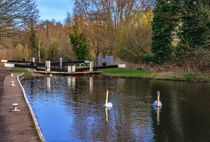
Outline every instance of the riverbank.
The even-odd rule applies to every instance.
[[[14,75],[12,78],[10,75],[11,70],[7,68],[0,68],[0,79],[2,88],[0,91],[0,141],[5,142],[11,142],[15,141],[20,142],[36,142],[40,141],[39,136],[38,136],[28,107],[25,101],[22,93],[23,93],[19,85],[16,77],[17,77],[18,73],[14,73]],[[12,104],[14,103],[18,103],[20,111],[19,112],[15,112],[11,111],[13,108]],[[13,88],[11,85],[11,81],[14,81],[15,86]]]
[[[24,73],[24,75],[23,75],[25,79],[27,78],[28,79],[39,78],[45,76],[46,76],[46,75],[38,73],[36,73],[35,74],[34,69],[29,69],[17,67],[13,67],[15,68],[12,68],[11,72],[16,73]]]
[[[11,72],[16,73],[24,73],[25,76],[31,76],[33,74],[24,68],[16,67],[15,67],[13,68],[12,68]]]
[[[200,74],[191,72],[189,73],[185,73],[167,72],[150,72],[146,70],[128,69],[115,68],[113,69],[101,69],[98,71],[102,71],[104,75],[108,76],[117,77],[141,78],[150,79],[166,80],[183,81],[204,82],[210,82],[210,75],[206,74]]]

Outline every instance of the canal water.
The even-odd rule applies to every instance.
[[[136,142],[205,142],[210,142],[210,84],[182,82],[136,79],[114,78],[99,76],[89,76],[71,77],[67,76],[63,77],[57,76],[38,79],[26,80],[23,83],[28,99],[31,104],[47,142]],[[152,108],[152,104],[156,99],[156,92],[160,90],[160,99],[163,105],[161,109]],[[109,89],[109,100],[114,106],[110,109],[104,109],[105,99],[107,89]]]

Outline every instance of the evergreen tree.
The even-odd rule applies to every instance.
[[[155,62],[160,64],[165,62],[165,61],[169,60],[169,59],[171,55],[172,49],[171,41],[172,43],[172,31],[174,30],[174,26],[170,18],[171,11],[171,7],[167,0],[157,0],[156,6],[154,10],[154,17],[152,27],[153,32],[152,41],[153,39],[152,45],[152,49],[153,55]]]
[[[80,60],[88,59],[89,57],[89,51],[87,41],[85,35],[83,33],[79,33],[78,27],[76,24],[74,27],[74,34],[71,34],[70,37],[71,42],[73,46],[73,51],[76,58]]]
[[[38,50],[37,39],[34,31],[32,30],[31,29],[31,34],[29,38],[30,44],[31,51],[30,49],[31,52],[31,55],[29,56],[37,57]]]
[[[198,48],[202,47],[206,48],[209,47],[209,44],[210,26],[209,4],[208,0],[184,0],[183,3],[181,23],[182,24],[180,30],[179,36],[181,40],[180,44],[179,45],[180,49],[184,50],[189,49],[192,53],[192,50],[198,49]]]

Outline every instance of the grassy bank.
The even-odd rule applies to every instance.
[[[13,69],[12,67],[12,72],[15,73],[24,73],[24,75],[29,76],[31,76],[31,73],[29,72],[24,68],[14,67]]]
[[[98,70],[101,71],[105,74],[119,76],[131,77],[135,77],[152,78],[160,79],[183,80],[200,81],[210,82],[210,76],[206,74],[201,74],[195,73],[189,72],[191,73],[182,73],[166,72],[150,73],[149,71],[145,70],[126,69],[124,69],[118,68],[115,68],[111,69],[102,69]]]

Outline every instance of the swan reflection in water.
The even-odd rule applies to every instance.
[[[162,104],[160,100],[160,93],[161,92],[157,91],[157,101],[156,99],[152,105],[153,105],[153,109],[156,111],[156,115],[157,117],[156,116],[157,120],[157,125],[161,124],[160,123],[160,111],[161,113]]]
[[[109,120],[108,112],[108,108],[105,108],[106,120],[107,124]]]

